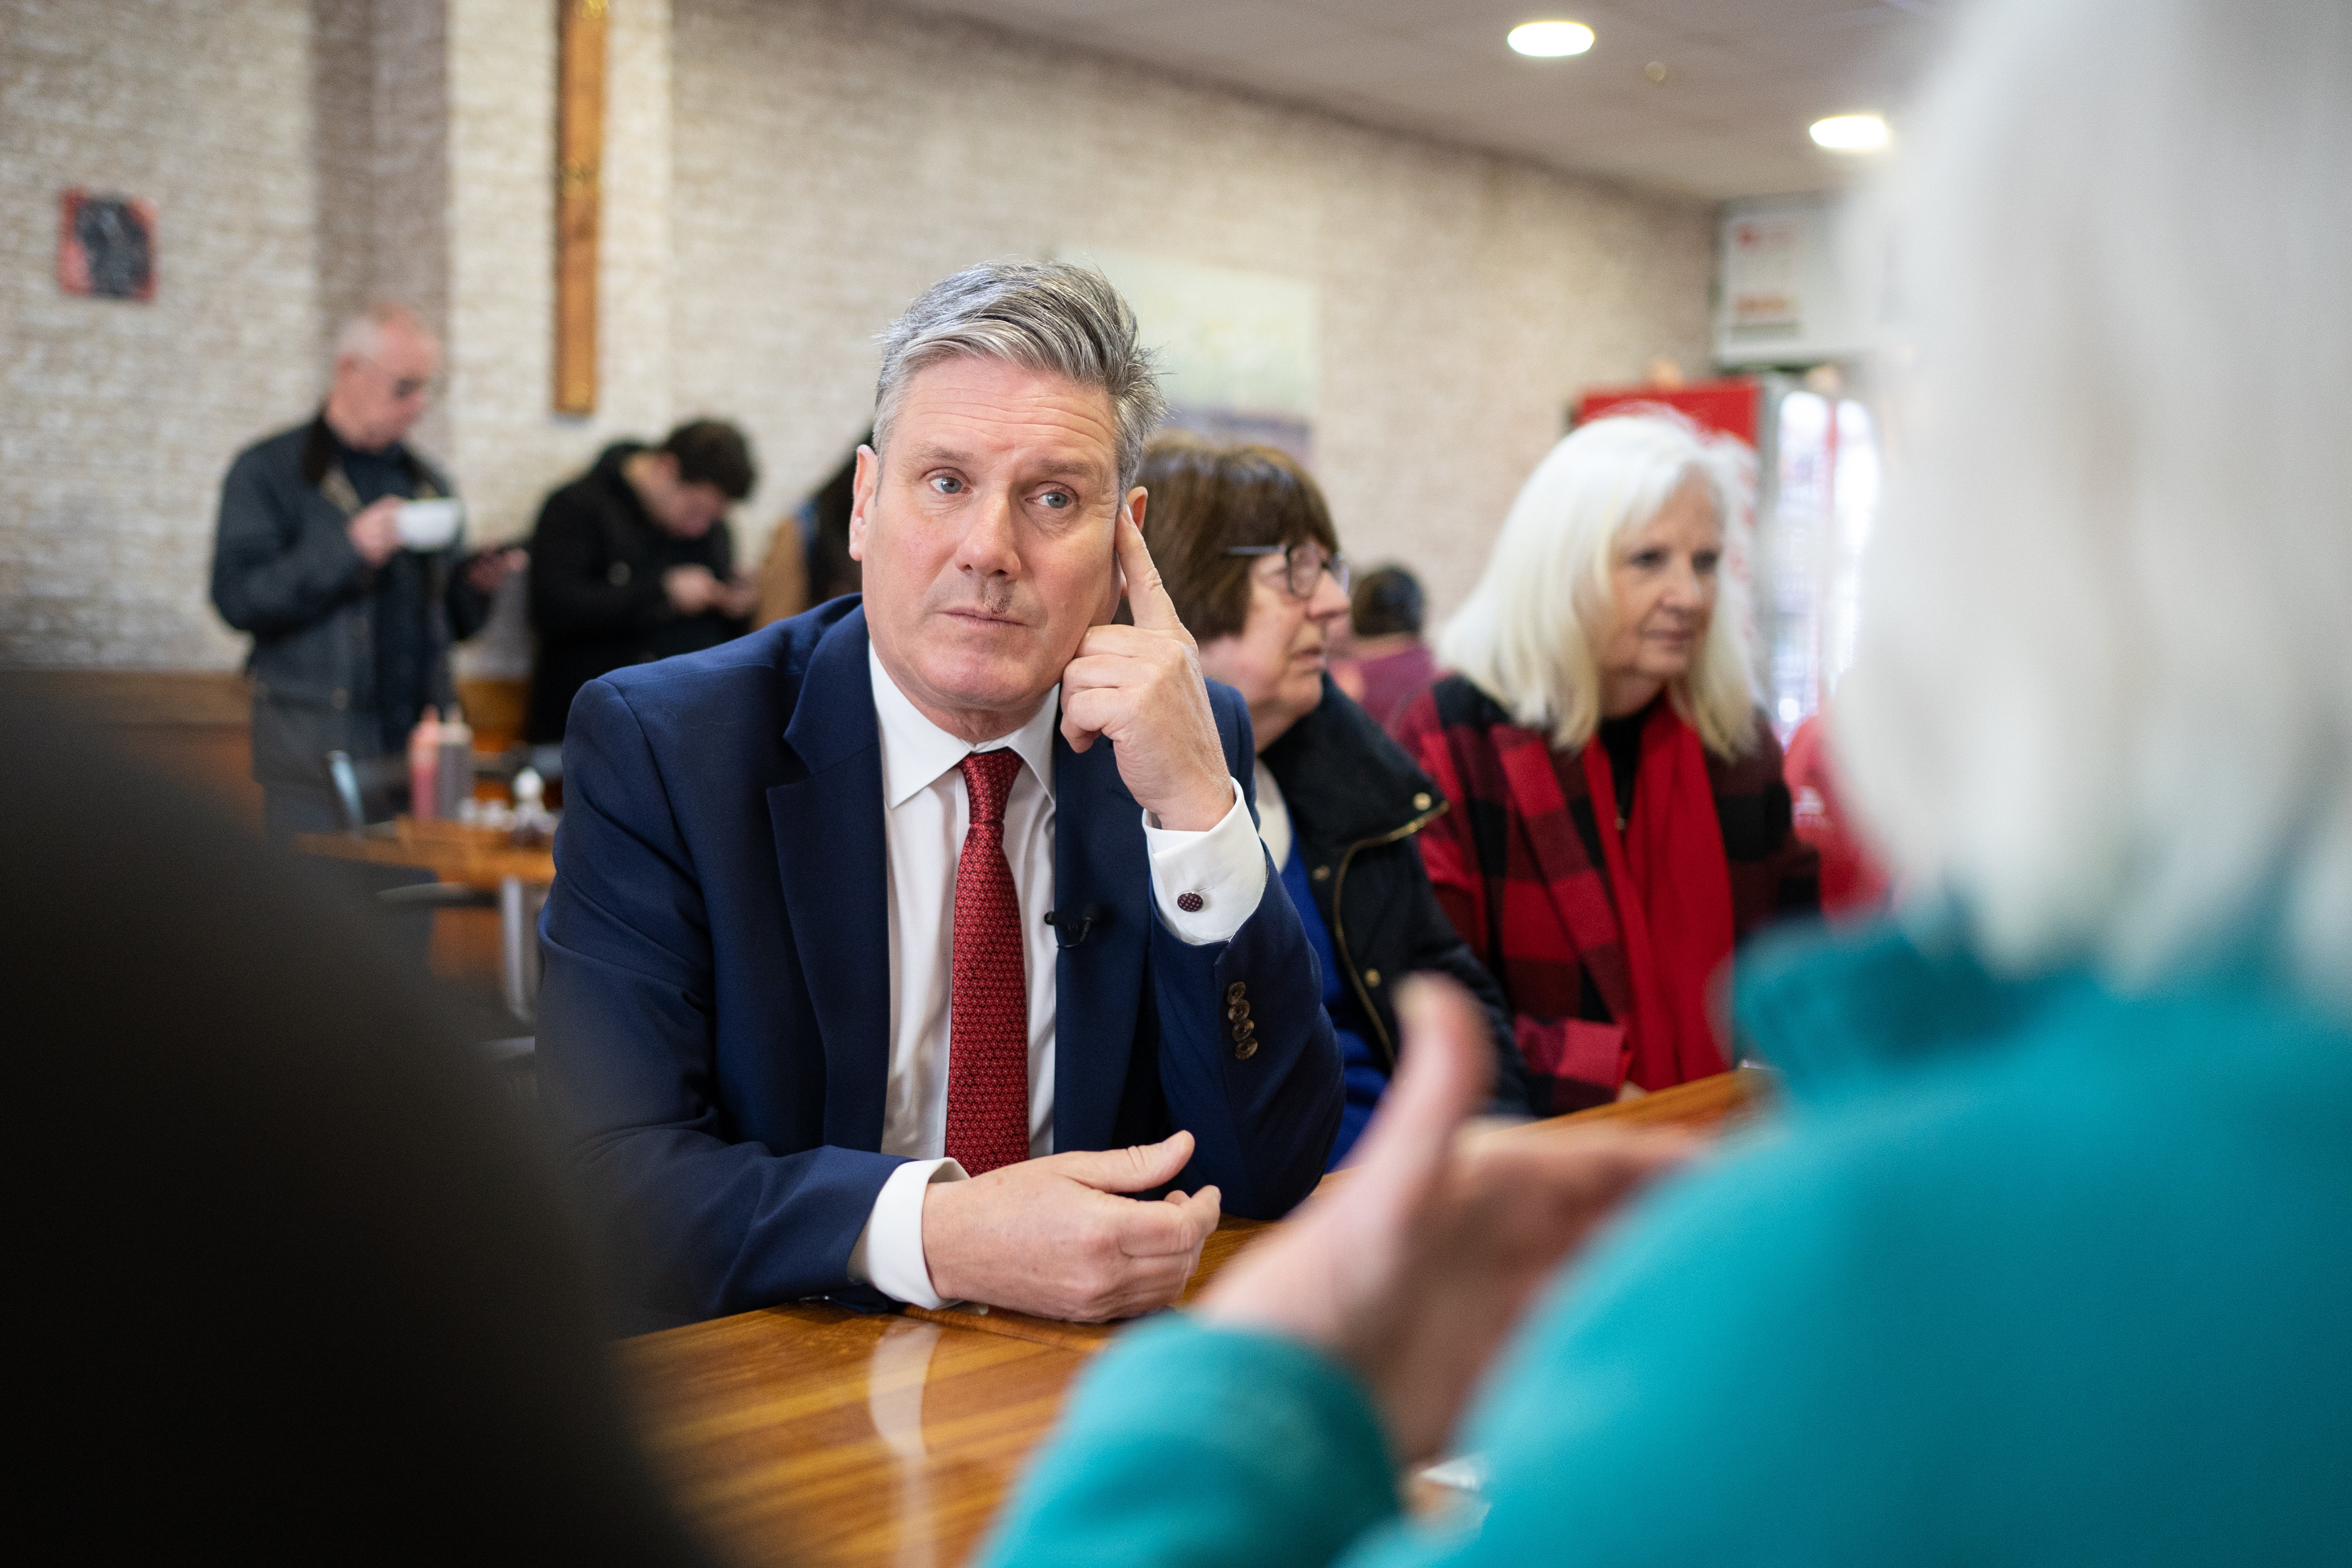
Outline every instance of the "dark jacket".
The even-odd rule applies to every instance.
[[[446,706],[455,700],[447,658],[451,641],[472,635],[488,616],[489,598],[467,586],[457,570],[463,536],[436,552],[398,552],[383,568],[370,568],[349,541],[347,525],[362,502],[342,469],[340,447],[321,416],[250,446],[235,459],[223,484],[211,580],[212,602],[229,626],[254,637],[247,668],[253,679],[252,773],[263,784],[327,787],[323,756],[335,749],[363,758],[383,753],[391,733],[404,732],[417,715],[387,712],[380,679],[381,615],[398,613],[415,623],[394,628],[424,670],[423,700]],[[395,447],[409,497],[450,495],[448,479],[404,447]]]
[[[723,521],[694,540],[672,535],[654,521],[623,472],[625,460],[646,447],[624,441],[608,447],[586,474],[552,492],[541,507],[532,539],[529,604],[539,643],[525,736],[534,743],[560,742],[573,698],[584,683],[619,668],[714,647],[747,632],[749,621],[710,611],[685,617],[673,607],[664,585],[664,574],[675,566],[701,565],[723,581],[733,574],[732,538]]]
[[[1489,1016],[1496,1049],[1495,1103],[1514,1112],[1527,1105],[1526,1078],[1503,993],[1439,906],[1412,838],[1428,824],[1448,812],[1448,804],[1429,776],[1326,674],[1322,702],[1261,754],[1290,812],[1296,844],[1349,988],[1372,1026],[1371,1047],[1393,1074],[1399,1034],[1392,993],[1396,984],[1414,971],[1442,972],[1468,989]]]
[[[541,935],[545,962],[537,1034],[542,1095],[633,1281],[636,1326],[656,1327],[818,1295],[873,1294],[850,1283],[848,1261],[883,1183],[904,1161],[882,1152],[892,994],[881,753],[862,605],[846,596],[709,652],[616,672],[582,689],[565,744],[565,812]],[[1079,752],[1055,739],[1054,903],[1087,919],[1058,951],[1053,1145],[1065,1152],[1153,1142],[1183,1127],[1197,1143],[1177,1186],[1219,1185],[1227,1214],[1277,1218],[1317,1185],[1342,1112],[1341,1066],[1308,942],[1291,901],[1274,885],[1228,942],[1194,946],[1179,940],[1156,915],[1142,816],[1106,744]],[[1229,687],[1208,687],[1226,763],[1252,789],[1247,711]]]
[[[1503,708],[1463,676],[1447,676],[1410,703],[1398,720],[1398,739],[1455,803],[1456,810],[1421,838],[1420,849],[1440,904],[1505,988],[1537,1108],[1557,1114],[1612,1100],[1618,1084],[1592,1075],[1620,1059],[1632,984],[1607,879],[1587,847],[1593,807],[1579,749],[1556,752],[1545,734],[1516,725]],[[1706,765],[1728,869],[1736,942],[1777,918],[1818,912],[1817,857],[1795,837],[1779,746],[1759,712],[1751,748],[1728,761],[1708,752]]]

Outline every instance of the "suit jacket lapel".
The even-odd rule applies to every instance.
[[[1576,828],[1546,739],[1514,726],[1496,725],[1491,732],[1505,779],[1549,899],[1584,968],[1614,1019],[1630,1021],[1632,998],[1619,927],[1601,873],[1593,866]]]
[[[1104,907],[1084,941],[1057,952],[1055,1147],[1057,1151],[1105,1148],[1112,1136],[1136,1038],[1153,911],[1148,856],[1137,824],[1140,809],[1120,780],[1110,743],[1100,740],[1084,754],[1072,751],[1057,731],[1055,740],[1055,907],[1076,916],[1092,904]]]
[[[878,731],[870,682],[866,621],[861,608],[846,616],[817,643],[797,692],[783,739],[806,773],[767,791],[785,908],[825,1058],[824,1142],[836,1147],[879,1150],[891,1047],[886,844]]]

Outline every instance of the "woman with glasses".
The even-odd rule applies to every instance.
[[[1322,965],[1323,998],[1345,1055],[1346,1109],[1329,1163],[1344,1158],[1385,1089],[1395,1064],[1397,1028],[1392,992],[1410,972],[1434,968],[1463,981],[1487,1006],[1495,1037],[1499,1106],[1523,1111],[1520,1072],[1500,994],[1441,910],[1411,840],[1447,808],[1436,787],[1326,673],[1326,647],[1349,612],[1349,573],[1320,489],[1289,456],[1267,447],[1220,447],[1176,434],[1161,437],[1148,450],[1139,481],[1149,491],[1143,531],[1173,603],[1198,643],[1203,672],[1235,688],[1247,702],[1255,734],[1260,832]]]
[[[1438,642],[1439,663],[1456,671],[1408,705],[1394,724],[1400,740],[1461,809],[1432,826],[1420,848],[1441,904],[1507,994],[1536,1110],[1560,1113],[1725,1071],[1731,1058],[1711,1018],[1710,994],[1738,941],[1777,915],[1818,909],[1815,858],[1795,837],[1777,742],[1754,706],[1742,584],[1726,569],[1749,483],[1747,449],[1662,410],[1599,420],[1563,438],[1527,480],[1504,523],[1481,583]]]

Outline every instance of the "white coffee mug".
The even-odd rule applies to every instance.
[[[407,501],[399,508],[396,515],[399,543],[405,549],[428,552],[443,550],[456,538],[465,516],[462,502],[451,497]]]

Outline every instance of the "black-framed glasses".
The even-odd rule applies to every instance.
[[[1328,571],[1343,595],[1350,589],[1351,568],[1342,556],[1324,554],[1319,546],[1307,542],[1291,545],[1229,546],[1222,552],[1229,556],[1281,556],[1285,558],[1284,587],[1293,597],[1310,599],[1319,587],[1322,575]]]

